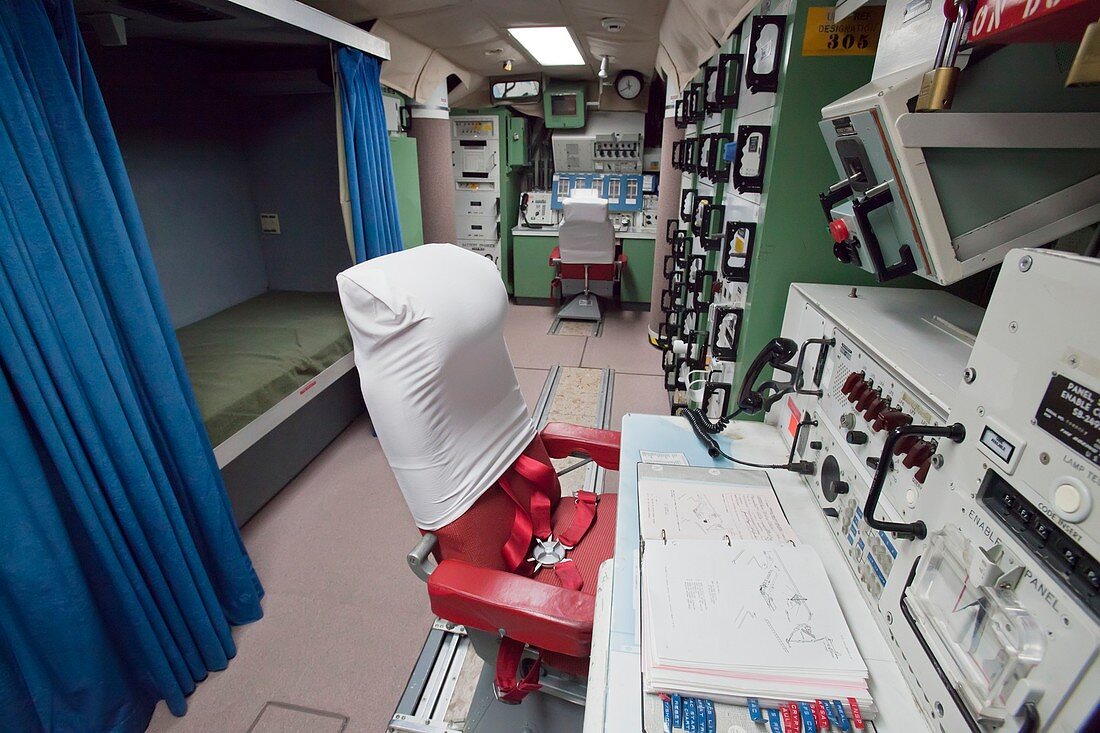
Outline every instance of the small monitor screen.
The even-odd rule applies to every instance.
[[[577,114],[577,103],[578,95],[575,93],[567,94],[551,94],[551,110],[553,115],[558,116],[573,116]]]

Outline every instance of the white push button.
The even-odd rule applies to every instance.
[[[1055,505],[1060,512],[1069,515],[1075,514],[1081,509],[1082,501],[1081,490],[1076,486],[1069,483],[1063,483],[1057,487],[1054,493],[1054,501]]]

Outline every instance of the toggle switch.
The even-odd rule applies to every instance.
[[[902,463],[907,468],[913,468],[925,462],[930,460],[935,451],[935,447],[931,442],[920,439],[907,451]]]
[[[860,379],[852,390],[848,395],[849,402],[856,403],[861,399],[866,392],[870,391],[874,383],[861,377]]]
[[[889,398],[880,395],[871,401],[864,412],[864,417],[867,421],[872,422],[872,428],[874,428],[874,422],[882,412],[886,410],[890,404]]]
[[[902,437],[894,444],[893,453],[896,456],[908,452],[913,445],[917,443],[919,439],[916,436],[908,435]]]
[[[911,424],[913,420],[911,416],[899,410],[884,410],[875,419],[872,425],[873,429],[877,431],[885,430],[888,431]]]
[[[881,398],[881,390],[875,389],[869,389],[864,391],[856,403],[856,409],[861,412],[868,410],[873,402]]]

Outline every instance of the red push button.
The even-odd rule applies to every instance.
[[[833,219],[828,225],[831,234],[835,242],[839,244],[847,241],[850,237],[850,232],[844,220],[840,219]]]

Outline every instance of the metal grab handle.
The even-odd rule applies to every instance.
[[[893,198],[888,182],[884,182],[868,190],[864,197],[853,201],[853,213],[866,241],[863,243],[870,257],[876,279],[881,283],[916,271],[917,267],[910,247],[904,244],[899,248],[900,262],[887,266],[878,240],[868,216],[871,212],[892,202]]]
[[[424,534],[419,542],[407,555],[407,562],[414,574],[426,583],[430,575],[435,568],[435,561],[429,556],[437,543],[437,536],[430,532]]]
[[[959,422],[946,426],[918,425],[909,425],[896,428],[888,434],[869,491],[864,511],[864,521],[872,528],[895,533],[901,538],[910,539],[924,539],[927,535],[927,525],[921,520],[910,523],[898,523],[877,519],[875,514],[887,474],[892,464],[891,458],[895,444],[902,438],[910,436],[946,438],[960,444],[966,437],[965,427]]]

